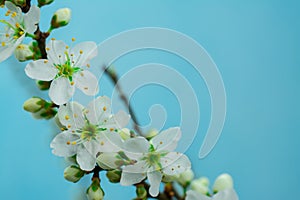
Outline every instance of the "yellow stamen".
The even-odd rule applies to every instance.
[[[16,28],[20,28],[20,24],[18,23],[15,24]]]
[[[25,32],[21,31],[20,30],[19,35],[23,35],[24,33]]]
[[[69,46],[64,47],[67,49],[69,49]]]
[[[56,38],[51,38],[52,41],[56,40],[54,39]]]
[[[66,126],[69,128],[71,128],[71,125]]]
[[[72,41],[73,42],[76,40],[73,36]]]
[[[6,46],[6,43],[4,42],[1,43],[2,46]]]
[[[47,62],[48,64],[48,60],[44,60],[45,65]]]
[[[5,37],[7,37],[8,39],[9,35],[8,32],[7,34],[6,32]]]
[[[61,127],[61,131],[64,131],[66,129],[62,128]]]
[[[78,143],[75,141],[74,141],[70,144],[75,145]]]
[[[85,65],[89,68],[90,68],[90,64]]]
[[[84,87],[84,90],[88,90],[88,87]]]
[[[107,109],[105,105],[103,108],[103,111],[106,111]]]
[[[12,11],[8,10],[5,15],[5,16],[9,16],[11,12]]]
[[[14,11],[11,15],[12,18],[16,17],[17,15],[16,11],[15,13]]]
[[[47,51],[49,51],[51,49],[47,47],[46,50]]]
[[[115,128],[110,128],[110,131],[113,131],[114,129]]]
[[[83,51],[81,50],[78,52],[81,54],[83,54]]]
[[[18,39],[18,36],[15,36],[12,38],[17,39]]]
[[[66,120],[69,120],[70,118],[67,114],[65,117]]]
[[[74,81],[73,80],[70,84],[73,86],[74,85]]]
[[[104,143],[102,140],[100,143],[103,147]]]
[[[69,141],[67,141],[66,144],[69,145],[72,143]]]

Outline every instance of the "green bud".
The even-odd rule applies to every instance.
[[[17,6],[23,7],[26,6],[26,0],[11,0],[11,2]]]
[[[39,89],[42,90],[48,90],[50,88],[51,82],[49,81],[43,81],[40,80],[36,81],[36,83]]]
[[[105,153],[101,153],[97,158],[97,164],[103,169],[111,170],[112,169],[116,169],[120,167],[121,165],[120,161],[123,161],[119,158],[119,154],[117,153],[112,153],[109,152]]]
[[[24,110],[25,110],[32,113],[36,113],[42,109],[45,102],[43,99],[37,97],[33,97],[24,102],[23,106]]]
[[[138,199],[146,199],[147,197],[147,191],[144,186],[145,185],[139,184],[141,185],[137,185],[136,188],[136,192]]]
[[[125,128],[121,129],[121,131],[119,133],[119,134],[123,140],[126,140],[130,138],[131,134],[129,129]]]
[[[99,178],[93,178],[92,184],[90,186],[87,190],[86,192],[88,200],[103,200],[104,196],[104,193],[100,185],[100,181]]]
[[[29,45],[23,44],[19,44],[21,45],[17,46],[14,53],[16,58],[17,59],[21,62],[23,62],[29,60],[33,58],[33,52],[30,47]]]
[[[71,10],[68,8],[63,8],[58,10],[57,10],[54,14],[51,21],[51,29],[53,29],[65,26],[68,24],[71,18]]]
[[[51,4],[54,0],[38,0],[38,6],[40,7]]]
[[[192,170],[190,169],[187,170],[179,175],[178,179],[177,177],[177,182],[181,185],[185,187],[188,186],[193,179],[194,178],[194,174]]]
[[[84,175],[85,174],[84,171],[83,171],[78,167],[74,165],[67,167],[64,171],[64,178],[69,181],[75,183],[79,181]]]
[[[202,177],[198,179],[192,181],[190,185],[192,190],[196,191],[202,194],[207,195],[209,192],[209,187],[208,189],[209,183],[209,182],[208,178],[204,177]]]
[[[148,131],[145,135],[146,138],[149,139],[153,138],[155,136],[159,133],[158,130],[154,129],[152,129]]]
[[[213,188],[213,192],[216,193],[220,191],[222,191],[228,189],[232,189],[233,187],[233,181],[232,177],[228,174],[221,174],[220,177],[219,175],[215,181]]]
[[[121,171],[117,169],[113,170],[107,171],[106,175],[110,182],[115,183],[119,183],[121,178]]]
[[[32,113],[33,117],[36,119],[45,119],[47,120],[52,118],[56,115],[57,111],[53,108],[49,108],[45,109],[46,108],[42,108],[41,110],[35,113]]]
[[[179,174],[173,175],[168,175],[164,174],[162,178],[162,182],[167,183],[169,183],[175,181],[179,178]]]

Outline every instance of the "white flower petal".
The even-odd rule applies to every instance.
[[[52,141],[50,145],[51,148],[53,148],[52,153],[58,156],[67,157],[69,157],[75,155],[76,153],[77,146],[73,145],[67,144],[68,141],[74,141],[78,139],[79,137],[73,134],[69,131],[64,131],[56,136]]]
[[[237,200],[239,199],[235,191],[233,190],[235,189],[226,189],[228,190],[224,190],[219,192],[215,195],[214,194],[213,200]]]
[[[4,61],[5,60],[12,55],[17,46],[24,40],[25,36],[25,34],[22,35],[22,36],[15,41],[13,42],[15,43],[7,44],[5,45],[7,46],[0,46],[0,62]]]
[[[101,152],[116,152],[121,150],[122,144],[123,146],[122,140],[119,134],[115,132],[104,132],[98,135],[97,139],[100,151]]]
[[[84,120],[84,116],[83,118],[82,112],[84,108],[82,105],[76,102],[71,102],[66,105],[63,105],[59,107],[58,113],[59,121],[60,121],[62,125],[66,126],[68,129],[75,130],[83,127],[85,123]]]
[[[191,168],[191,163],[189,159],[186,155],[180,153],[174,152],[170,152],[165,156],[161,158],[161,163],[163,167],[163,173],[164,173],[168,175],[174,175],[182,173]]]
[[[7,1],[6,0],[5,5],[9,11],[10,10],[12,12],[21,13],[22,12],[20,8],[16,6],[14,6],[16,5],[11,2]]]
[[[173,127],[175,128],[170,128],[164,131],[157,135],[150,141],[154,146],[157,151],[173,151],[176,147],[179,140],[181,136],[181,131],[179,127]]]
[[[159,193],[159,189],[162,178],[162,175],[160,171],[151,171],[153,172],[148,172],[147,175],[150,185],[149,192],[151,196],[156,197]]]
[[[131,173],[138,173],[145,174],[146,177],[147,172],[149,169],[146,162],[144,161],[138,161],[138,162],[132,165],[128,165],[124,167],[122,171],[124,172]]]
[[[120,111],[112,117],[114,117],[114,118],[118,129],[122,129],[123,128],[128,124],[130,119],[130,115],[126,113],[127,112],[120,110],[122,111]]]
[[[187,191],[187,193],[186,200],[211,200],[213,199],[209,197],[195,191],[191,190]]]
[[[84,146],[87,150],[92,156],[96,157],[96,155],[100,152],[101,148],[99,143],[97,142],[99,141],[93,140],[89,141],[87,141],[83,143]]]
[[[97,55],[98,51],[96,43],[92,42],[84,42],[77,44],[75,47],[70,50],[70,54],[73,54],[74,56],[75,66],[77,67],[81,67],[87,65],[90,60],[91,59]]]
[[[66,46],[67,46],[63,41],[55,40],[51,40],[47,45],[46,47],[47,51],[47,55],[49,60],[53,62],[52,63],[57,65],[58,64],[65,64],[66,60],[65,52],[67,51]]]
[[[111,101],[108,97],[104,96],[100,97],[99,97],[94,100],[90,102],[86,109],[86,115],[88,119],[92,124],[96,124],[103,123],[105,119],[107,119],[111,114]]]
[[[24,19],[25,31],[32,34],[36,31],[37,27],[38,22],[39,24],[40,16],[40,9],[36,6],[33,5],[28,12],[24,15]]]
[[[86,70],[78,72],[74,76],[74,80],[76,87],[80,89],[83,93],[87,95],[92,96],[97,94],[99,90],[98,87],[98,81],[94,74]]]
[[[87,150],[83,145],[78,145],[77,152],[77,156],[76,158],[79,165],[82,170],[90,171],[93,170],[96,164],[96,157],[90,154]]]
[[[51,99],[55,104],[60,105],[67,103],[73,95],[74,93],[74,86],[71,85],[69,80],[67,78],[63,77],[59,77],[59,78],[53,80],[50,86],[49,93],[49,95]]]
[[[44,59],[38,60],[28,63],[25,69],[25,72],[27,76],[33,79],[45,81],[49,81],[54,79],[57,73],[57,69],[52,66],[47,60]]]
[[[149,149],[149,144],[148,140],[143,137],[137,137],[135,138],[131,138],[125,141],[123,145],[123,149],[127,152],[142,154],[143,153],[147,153]]]
[[[146,178],[146,173],[132,173],[124,172],[123,170],[121,177],[120,184],[124,186],[129,186],[133,184],[139,183],[140,182]]]

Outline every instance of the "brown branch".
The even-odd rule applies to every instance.
[[[26,2],[24,6],[20,7],[23,13],[27,13],[30,9],[31,5],[31,0],[26,0]]]
[[[39,26],[38,26],[37,30],[35,32],[35,34],[34,32],[36,38],[34,39],[38,42],[38,46],[40,50],[42,57],[42,59],[47,59],[46,44],[46,40],[50,34],[47,32],[41,32]]]
[[[136,132],[140,135],[142,135],[142,132],[138,124],[139,124],[134,111],[127,97],[123,91],[120,85],[119,83],[118,85],[118,77],[116,73],[110,70],[109,71],[109,67],[103,67],[103,69],[106,75],[108,75],[108,76],[114,84],[119,94],[119,96],[120,98],[128,109],[130,114],[133,121],[133,127]]]

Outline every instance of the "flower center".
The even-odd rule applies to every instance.
[[[156,169],[154,170],[158,170],[162,169],[162,164],[161,166],[160,160],[162,155],[160,153],[156,152],[152,152],[148,153],[144,158],[143,156],[142,160],[146,161],[146,162],[149,167],[153,167]]]
[[[81,138],[82,140],[86,140],[91,141],[89,140],[95,139],[99,131],[98,132],[98,127],[96,125],[90,124],[86,124],[83,128],[81,134]]]
[[[65,55],[67,59],[65,63],[63,64],[55,64],[55,66],[58,70],[57,78],[58,77],[62,76],[67,77],[72,83],[72,78],[74,74],[75,73],[81,71],[81,68],[73,66],[76,64],[74,61],[71,60],[71,59],[68,52],[66,50]]]

